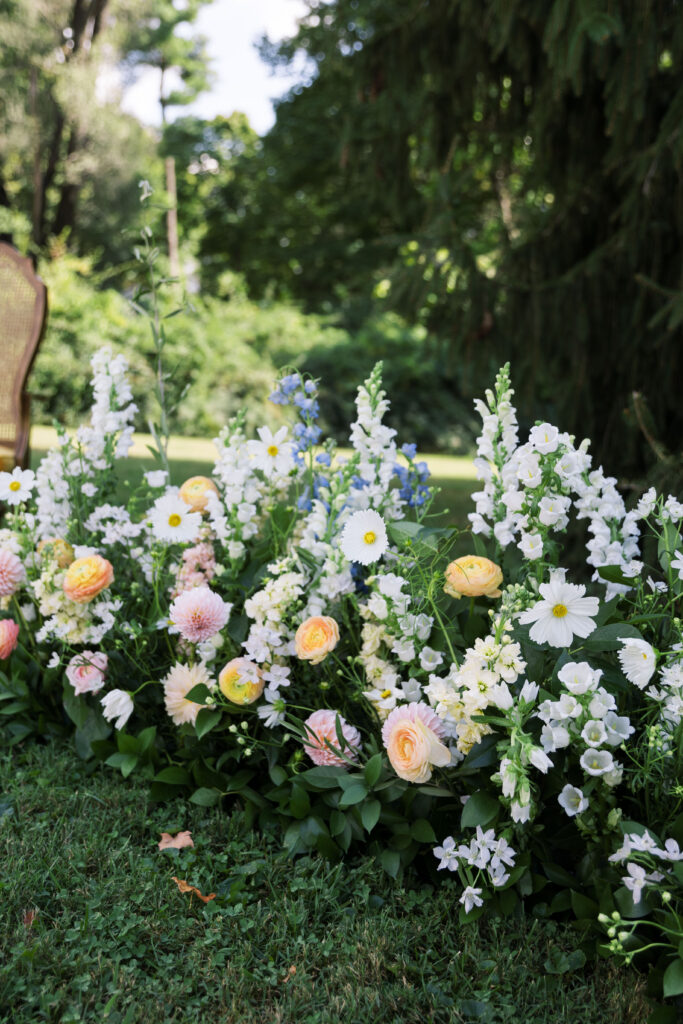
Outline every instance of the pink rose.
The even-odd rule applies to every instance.
[[[104,678],[108,662],[107,656],[101,652],[84,651],[72,657],[66,669],[66,675],[77,696],[87,693],[97,693],[104,684]]]

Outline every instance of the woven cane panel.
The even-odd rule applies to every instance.
[[[12,441],[16,434],[15,411],[13,397],[19,390],[18,377],[26,350],[33,334],[36,298],[35,290],[12,261],[0,251],[0,441]]]

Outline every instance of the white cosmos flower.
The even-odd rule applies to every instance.
[[[519,615],[519,621],[523,624],[533,624],[530,631],[530,638],[538,643],[547,643],[553,647],[569,648],[574,636],[585,638],[596,628],[592,617],[597,615],[599,608],[598,598],[592,597],[584,597],[586,587],[565,582],[560,574],[553,574],[549,583],[540,585],[539,591],[543,599]]]
[[[384,521],[377,511],[368,509],[355,512],[348,518],[341,535],[340,542],[341,550],[348,560],[367,565],[378,560],[388,548],[388,539]]]
[[[149,513],[149,517],[155,537],[168,543],[184,543],[194,541],[197,537],[202,520],[201,513],[192,511],[190,507],[175,494],[165,494],[157,500]]]
[[[624,646],[618,655],[624,674],[628,680],[642,690],[647,686],[656,669],[656,655],[650,644],[643,640],[635,638],[618,638]]]
[[[17,505],[30,498],[36,475],[30,470],[23,470],[19,467],[15,467],[11,474],[7,472],[0,472],[0,499],[10,505]]]
[[[588,806],[588,800],[583,794],[582,790],[569,784],[566,784],[558,797],[558,801],[568,816],[572,817],[583,812]]]
[[[294,461],[291,443],[286,441],[288,430],[287,426],[282,427],[273,435],[269,428],[264,426],[257,430],[260,440],[247,440],[247,451],[252,458],[254,466],[263,471],[267,476],[276,475],[286,475],[294,466]]]

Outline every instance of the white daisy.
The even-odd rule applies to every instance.
[[[183,543],[192,542],[196,540],[202,520],[201,513],[192,511],[190,507],[175,494],[167,494],[157,499],[149,514],[149,517],[155,537],[168,543]]]
[[[347,521],[342,532],[340,540],[341,550],[348,560],[367,565],[378,560],[388,548],[388,539],[385,525],[381,516],[375,510],[361,510],[352,514]]]
[[[260,440],[247,440],[247,451],[252,458],[254,466],[264,472],[267,476],[276,475],[286,475],[294,466],[294,461],[291,443],[285,441],[288,431],[286,426],[282,427],[273,435],[270,429],[264,426],[257,430]]]
[[[11,505],[16,505],[30,498],[35,479],[35,472],[15,467],[11,474],[7,472],[0,472],[0,500],[4,501]]]
[[[599,608],[598,598],[585,596],[585,586],[565,583],[562,574],[552,574],[549,583],[540,585],[539,591],[543,599],[519,615],[519,621],[523,624],[533,624],[530,633],[530,638],[538,643],[547,643],[551,646],[565,648],[569,647],[574,636],[585,638],[596,628],[592,618],[597,615]]]
[[[643,640],[636,638],[618,638],[624,646],[617,654],[624,674],[628,680],[642,690],[647,686],[656,669],[656,655],[650,644]]]

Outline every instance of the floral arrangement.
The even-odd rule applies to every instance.
[[[281,421],[248,439],[239,416],[221,431],[213,473],[172,487],[161,444],[158,467],[122,499],[115,465],[130,449],[135,414],[123,359],[105,351],[94,358],[91,422],[71,437],[64,432],[36,471],[0,473],[0,499],[6,509],[0,532],[0,706],[6,743],[73,727],[78,753],[148,777],[157,800],[187,790],[192,801],[207,805],[235,796],[262,822],[280,821],[291,853],[314,849],[333,859],[364,841],[392,876],[426,847],[434,870],[458,875],[462,920],[490,911],[510,913],[521,898],[533,900],[536,914],[573,913],[602,949],[626,960],[653,955],[665,997],[683,994],[682,805],[683,630],[679,616],[683,579],[683,503],[650,490],[628,511],[614,480],[592,464],[588,445],[539,422],[521,444],[507,366],[477,407],[483,423],[475,465],[481,482],[469,531],[433,522],[427,466],[383,422],[388,406],[378,367],[359,389],[347,455],[321,439],[316,382],[293,372],[282,375],[271,396]]]

